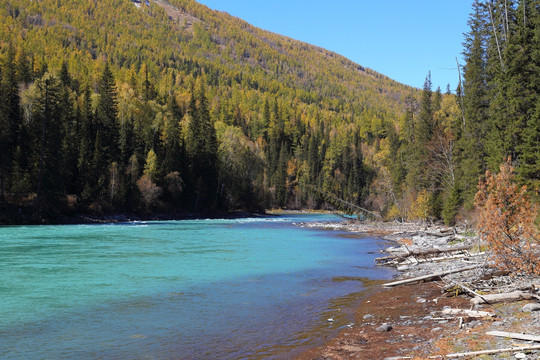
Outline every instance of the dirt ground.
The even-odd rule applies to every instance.
[[[448,320],[439,313],[445,307],[470,309],[468,298],[443,295],[438,283],[433,282],[422,284],[403,286],[380,291],[364,300],[357,310],[355,325],[351,328],[343,330],[333,339],[323,346],[307,351],[296,359],[301,360],[384,359],[393,357],[422,359],[463,350],[455,347],[463,338],[465,347],[475,350],[475,342],[488,342],[487,338],[482,340],[474,329],[481,330],[487,325],[473,319],[465,319],[465,324],[460,330],[458,318]],[[393,327],[388,331],[377,331],[383,323]],[[490,323],[496,321],[495,319],[481,320]]]

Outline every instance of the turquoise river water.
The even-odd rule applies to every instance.
[[[332,215],[284,215],[275,217],[226,220],[192,220],[89,225],[23,226],[0,227],[0,359],[288,359],[305,347],[319,344],[323,338],[351,320],[344,309],[365,290],[369,279],[388,279],[391,270],[375,267],[373,260],[382,245],[378,239],[296,226],[300,222],[340,220]],[[334,322],[326,321],[333,316]]]

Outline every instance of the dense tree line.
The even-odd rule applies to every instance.
[[[189,93],[179,95],[171,89],[166,96],[158,94],[144,70],[134,88],[129,84],[116,81],[108,63],[104,63],[100,77],[92,88],[88,79],[74,78],[65,62],[56,72],[45,65],[37,71],[26,69],[27,56],[10,44],[4,54],[2,65],[1,137],[2,169],[2,202],[50,208],[54,207],[101,213],[125,211],[146,212],[210,211],[214,210],[257,209],[272,207],[320,207],[325,201],[324,196],[308,190],[309,186],[326,190],[355,202],[360,202],[366,189],[368,170],[364,167],[361,149],[361,138],[357,127],[351,124],[343,128],[327,127],[322,116],[316,115],[316,122],[310,125],[305,122],[297,108],[272,97],[266,97],[256,130],[247,126],[238,110],[231,113],[226,103],[219,105],[220,113],[212,113],[207,95],[207,78],[201,77],[191,83]]]
[[[447,94],[441,96],[440,90],[433,92],[429,75],[426,80],[419,103],[410,98],[407,112],[402,121],[382,142],[388,154],[379,165],[379,190],[389,198],[384,204],[390,204],[390,215],[397,217],[422,218],[442,218],[448,223],[453,222],[458,214],[472,210],[479,178],[483,176],[486,170],[497,171],[500,164],[510,158],[516,169],[518,182],[528,186],[529,192],[538,199],[540,187],[540,2],[532,0],[510,1],[474,0],[469,22],[470,30],[465,36],[464,51],[465,64],[461,70],[463,80],[455,95]]]

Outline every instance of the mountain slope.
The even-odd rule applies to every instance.
[[[88,66],[91,59],[107,59],[114,65],[121,68],[138,67],[144,62],[156,78],[165,68],[183,68],[182,62],[191,60],[220,76],[224,75],[232,83],[243,83],[262,92],[277,93],[284,92],[291,98],[296,97],[305,102],[323,103],[326,108],[334,110],[350,109],[359,114],[366,107],[373,107],[378,111],[387,108],[394,113],[402,110],[402,99],[409,88],[332,52],[256,28],[237,18],[210,9],[193,1],[172,0],[168,3],[151,1],[149,7],[137,8],[130,0],[112,1],[48,1],[13,0],[3,3],[2,20],[7,25],[3,28],[2,39],[17,38],[17,33],[25,39],[26,45],[38,58],[43,56],[52,68],[59,68],[62,61],[66,58],[70,59],[70,68],[77,73],[83,65]]]
[[[219,194],[207,197],[207,207],[294,206],[320,206],[326,198],[320,194],[331,193],[358,203],[364,200],[374,175],[364,159],[405,113],[405,98],[419,92],[332,52],[251,26],[243,20],[212,10],[191,0],[147,1],[11,0],[0,4],[0,43],[4,69],[13,69],[21,87],[21,113],[31,120],[39,91],[28,84],[38,83],[47,72],[58,75],[69,89],[67,108],[65,118],[83,116],[86,98],[92,103],[88,115],[97,128],[81,129],[81,119],[72,120],[78,125],[64,125],[64,148],[70,148],[68,133],[75,134],[77,149],[71,149],[72,177],[63,187],[63,195],[76,194],[81,205],[102,204],[98,208],[143,208],[145,189],[137,184],[134,194],[127,195],[123,178],[117,186],[116,171],[123,177],[134,158],[140,166],[129,179],[148,175],[159,189],[167,189],[167,175],[176,172],[184,187],[175,207],[187,209],[199,207],[200,192]],[[115,106],[109,109],[117,124],[107,125],[107,131],[126,131],[125,125],[133,126],[134,135],[120,133],[110,138],[117,142],[106,146],[127,152],[123,159],[104,157],[106,164],[93,167],[109,174],[83,194],[85,185],[80,183],[81,157],[99,159],[90,146],[99,147],[100,102],[103,97],[102,84],[109,65],[116,84]],[[216,150],[216,169],[207,173],[194,164],[198,140],[192,126],[198,115],[205,122],[207,112],[217,134]],[[12,194],[33,192],[40,159],[36,154],[34,160],[23,164],[9,163],[7,187]],[[155,206],[167,209],[171,202],[164,191],[145,208],[151,211]],[[21,76],[21,63],[26,58],[30,64],[29,76]],[[26,166],[27,180],[23,185],[15,172]],[[137,144],[125,149],[125,137],[135,136]],[[217,179],[202,186],[200,178],[213,174]],[[10,150],[32,142],[19,138]],[[149,162],[157,163],[155,172],[148,174]],[[4,84],[9,84],[9,71],[4,73]],[[129,202],[129,196],[139,197],[135,204]],[[323,191],[318,193],[307,190],[312,186]],[[241,171],[248,172],[249,176],[242,178]],[[88,136],[90,144],[81,145]],[[170,159],[173,151],[177,159]]]

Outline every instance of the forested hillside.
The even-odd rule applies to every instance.
[[[451,223],[459,212],[470,210],[478,179],[486,168],[496,166],[507,156],[513,156],[523,183],[538,184],[538,53],[538,6],[532,2],[475,2],[465,52],[467,62],[462,72],[464,82],[455,95],[432,89],[429,75],[422,91],[410,88],[326,50],[258,29],[237,18],[211,10],[191,0],[148,1],[10,0],[0,2],[0,74],[2,90],[0,114],[0,175],[3,206],[92,213],[136,212],[141,213],[253,209],[340,206],[331,200],[336,197],[383,213],[388,218],[442,218]]]
[[[7,203],[63,204],[75,209],[101,212],[130,211],[163,211],[223,209],[258,209],[270,207],[319,207],[325,203],[321,194],[308,189],[309,184],[359,204],[366,196],[373,172],[364,162],[362,146],[382,137],[403,111],[403,100],[411,89],[328,51],[255,28],[239,19],[213,11],[193,1],[135,3],[130,1],[43,1],[15,0],[0,3],[2,67],[2,190]]]

